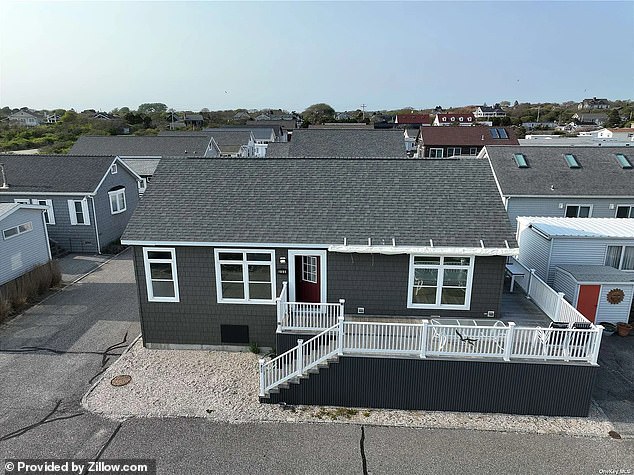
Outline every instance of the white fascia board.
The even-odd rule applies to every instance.
[[[193,247],[223,247],[234,248],[238,247],[251,248],[285,248],[328,249],[329,244],[308,244],[286,243],[263,243],[227,242],[204,242],[182,241],[155,241],[133,240],[127,240],[125,239],[120,241],[123,245],[142,246],[170,246]]]
[[[617,195],[610,196],[600,195],[544,195],[530,194],[526,195],[508,194],[504,194],[503,196],[511,198],[539,198],[578,199],[626,199],[630,200],[634,199],[634,194],[632,195],[617,196]]]
[[[400,246],[362,246],[334,245],[328,247],[328,252],[349,253],[366,253],[391,255],[402,254],[416,254],[427,255],[450,256],[462,255],[467,256],[519,256],[519,248],[494,248],[472,247],[456,247],[414,246],[410,247]]]
[[[94,192],[51,192],[43,190],[41,191],[8,191],[0,190],[0,195],[24,195],[47,196],[94,196]]]
[[[0,214],[0,220],[7,218],[8,216],[12,214],[16,211],[20,209],[27,209],[43,211],[47,210],[48,208],[47,206],[37,205],[26,204],[12,203],[12,204],[16,205],[3,214]]]

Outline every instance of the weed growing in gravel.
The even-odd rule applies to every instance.
[[[257,342],[251,342],[249,348],[251,352],[255,354],[259,354],[260,352],[260,348]]]
[[[348,419],[358,414],[358,410],[349,408],[344,408],[328,409],[321,407],[318,412],[313,415],[319,419],[329,418],[332,420],[336,420],[340,417],[344,417]]]
[[[365,411],[364,413],[363,411],[363,416],[365,417],[369,417],[370,415],[370,411]]]

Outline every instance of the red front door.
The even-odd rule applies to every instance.
[[[321,301],[320,288],[320,282],[321,278],[320,273],[320,256],[302,255],[295,256],[295,279],[296,301],[301,302],[319,303]]]
[[[577,310],[585,316],[589,321],[594,322],[595,320],[601,286],[599,285],[581,285],[580,288],[577,304]]]

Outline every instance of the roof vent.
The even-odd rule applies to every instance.
[[[6,189],[9,187],[6,178],[5,170],[4,165],[3,163],[0,163],[0,189]]]

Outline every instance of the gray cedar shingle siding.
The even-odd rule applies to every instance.
[[[204,156],[210,140],[207,134],[181,134],[173,136],[80,136],[69,152],[69,155],[100,155],[137,157],[142,156],[152,156],[156,157],[182,155],[189,155]]]
[[[434,246],[459,246],[480,247],[480,239],[488,247],[506,247],[505,240],[514,247],[514,231],[509,222],[488,163],[477,159],[453,160],[315,160],[201,159],[175,158],[161,161],[153,180],[129,223],[123,238],[128,241],[281,243],[330,245],[335,244],[367,244],[369,236],[379,242],[384,239],[390,244],[393,236],[397,246],[427,246],[432,238]]]
[[[290,144],[289,156],[298,158],[319,157],[330,157],[337,158],[360,157],[406,158],[405,144],[402,130],[343,130],[321,129],[296,129],[293,134]]]
[[[581,147],[486,146],[487,153],[504,196],[514,196],[519,195],[560,197],[565,196],[634,196],[634,169],[624,169],[618,164],[614,155],[619,152],[628,157],[630,162],[634,163],[634,152],[627,148],[603,146]],[[564,154],[573,154],[582,168],[570,169],[564,158]],[[516,152],[524,155],[528,164],[528,168],[518,168],[513,157]]]

